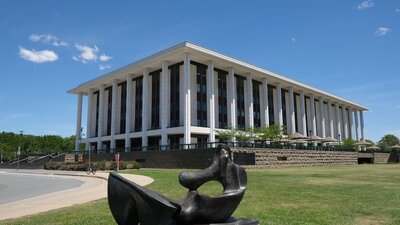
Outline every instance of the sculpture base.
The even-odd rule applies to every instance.
[[[236,218],[232,217],[227,221],[223,223],[217,223],[199,224],[192,224],[195,225],[259,225],[259,222],[256,220],[250,219]],[[181,225],[171,221],[170,222],[165,225]]]

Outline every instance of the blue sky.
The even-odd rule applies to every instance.
[[[75,133],[77,97],[66,92],[81,83],[181,42],[189,41],[300,81],[367,106],[371,110],[365,113],[366,138],[378,141],[384,134],[391,133],[400,136],[400,2],[387,0],[327,0],[291,1],[287,0],[265,1],[147,1],[143,4],[136,1],[34,1],[2,0],[0,8],[0,131],[23,132],[36,135],[54,134],[68,136]]]

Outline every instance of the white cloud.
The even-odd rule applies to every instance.
[[[103,55],[100,55],[99,59],[101,59],[99,60],[104,62],[109,60],[113,58],[112,57],[105,54],[101,54]]]
[[[366,0],[364,1],[357,6],[357,9],[362,10],[364,9],[373,7],[375,3],[374,0]]]
[[[379,27],[375,32],[376,35],[379,36],[383,36],[387,34],[387,33],[391,31],[391,29],[386,27]]]
[[[110,69],[111,67],[111,66],[107,64],[105,65],[100,64],[99,66],[99,70],[101,70]]]
[[[57,47],[60,46],[65,46],[63,47],[69,46],[67,45],[69,44],[64,41],[55,41],[54,40],[53,45]]]
[[[57,40],[57,38],[56,37],[49,34],[40,34],[42,35],[36,34],[31,34],[29,38],[29,40],[34,41],[32,42],[36,42],[40,41],[46,43],[48,42]]]
[[[98,51],[99,51],[98,47],[94,45],[93,47],[92,47],[85,45],[76,44],[75,46],[80,52],[81,53],[77,56],[73,56],[73,59],[77,61],[81,61],[83,63],[87,63],[90,61],[96,61],[98,57],[97,56]]]
[[[58,58],[58,56],[54,51],[48,50],[37,51],[33,49],[34,50],[29,50],[22,47],[19,47],[19,56],[24,59],[32,62],[37,63],[52,62],[57,60]]]
[[[55,46],[68,46],[68,43],[64,41],[59,40],[57,37],[49,34],[31,34],[29,38],[29,40],[33,41],[34,42],[40,42],[45,43],[52,42],[52,45]]]

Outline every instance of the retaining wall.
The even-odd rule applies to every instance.
[[[237,157],[240,153],[249,155],[246,157],[250,158],[252,156],[249,154],[254,154],[255,160],[255,165],[246,165],[247,167],[254,168],[267,168],[290,167],[311,166],[315,166],[337,164],[358,164],[358,157],[356,152],[327,151],[303,150],[281,149],[254,149],[238,148],[234,148],[233,151]],[[243,165],[243,163],[238,162],[237,158],[235,161],[239,163]],[[249,158],[248,161],[252,161]]]

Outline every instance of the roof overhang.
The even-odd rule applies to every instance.
[[[307,94],[314,94],[314,96],[332,100],[332,102],[350,106],[358,110],[367,111],[370,109],[362,105],[319,89],[313,87],[295,80],[242,61],[234,58],[211,50],[189,42],[184,42],[139,60],[118,69],[110,72],[81,84],[77,87],[68,91],[68,93],[75,94],[82,93],[87,95],[89,88],[93,88],[97,89],[100,83],[112,83],[112,80],[117,79],[124,79],[127,74],[141,74],[145,68],[153,69],[155,70],[160,68],[162,62],[166,60],[170,63],[180,62],[183,61],[183,53],[189,53],[191,57],[191,60],[205,62],[212,60],[216,68],[223,69],[227,69],[231,67],[235,68],[235,73],[251,73],[256,78],[267,78],[268,82],[272,84],[277,83],[281,83],[282,87],[291,87],[295,90],[302,90]]]

